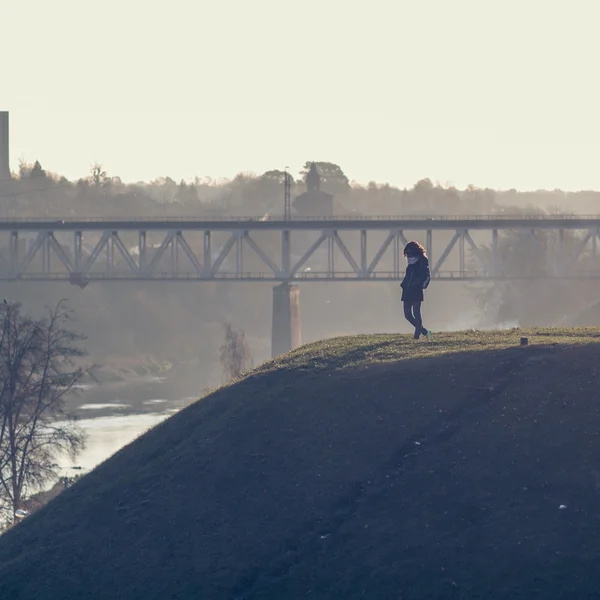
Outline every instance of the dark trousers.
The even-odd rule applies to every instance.
[[[415,338],[418,339],[421,335],[425,335],[429,332],[422,326],[421,305],[421,301],[411,302],[404,301],[404,314],[406,319],[415,329]]]

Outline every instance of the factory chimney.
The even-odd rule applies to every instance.
[[[0,111],[0,181],[5,180],[10,178],[9,145],[9,111]]]

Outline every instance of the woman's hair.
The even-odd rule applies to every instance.
[[[409,241],[405,247],[403,252],[404,256],[415,255],[421,255],[427,257],[425,248],[422,245],[415,241]]]

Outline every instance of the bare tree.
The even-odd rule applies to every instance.
[[[223,381],[227,381],[239,378],[242,373],[252,367],[253,359],[249,347],[245,339],[245,334],[243,330],[235,330],[230,323],[224,324],[225,332],[225,339],[220,349],[220,362],[222,371]]]
[[[105,184],[108,180],[108,176],[102,165],[98,163],[96,163],[92,166],[90,174],[90,178],[92,185],[97,187]]]
[[[84,433],[64,411],[65,401],[68,395],[76,391],[76,384],[89,370],[77,364],[86,353],[77,345],[83,338],[69,329],[72,313],[61,300],[54,309],[48,309],[48,317],[38,320],[22,315],[20,304],[7,304],[5,300],[0,307],[1,334],[0,339],[0,502],[14,514],[21,506],[27,492],[57,476],[56,460],[61,453],[74,457],[84,448]]]

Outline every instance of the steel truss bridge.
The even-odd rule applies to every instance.
[[[484,217],[344,217],[291,219],[250,217],[237,219],[179,218],[122,220],[93,218],[74,220],[29,219],[0,221],[0,281],[65,281],[82,286],[99,281],[193,281],[272,282],[277,283],[350,281],[373,282],[396,281],[402,278],[405,268],[402,250],[408,239],[417,239],[426,246],[430,258],[432,278],[441,281],[481,281],[519,278],[522,274],[506,272],[499,259],[499,237],[515,231],[537,243],[542,232],[552,232],[558,241],[553,268],[540,277],[600,278],[600,262],[596,258],[597,242],[600,236],[600,216],[495,216]],[[593,268],[577,270],[579,258],[585,254]],[[570,235],[569,251],[564,250],[565,235]]]

